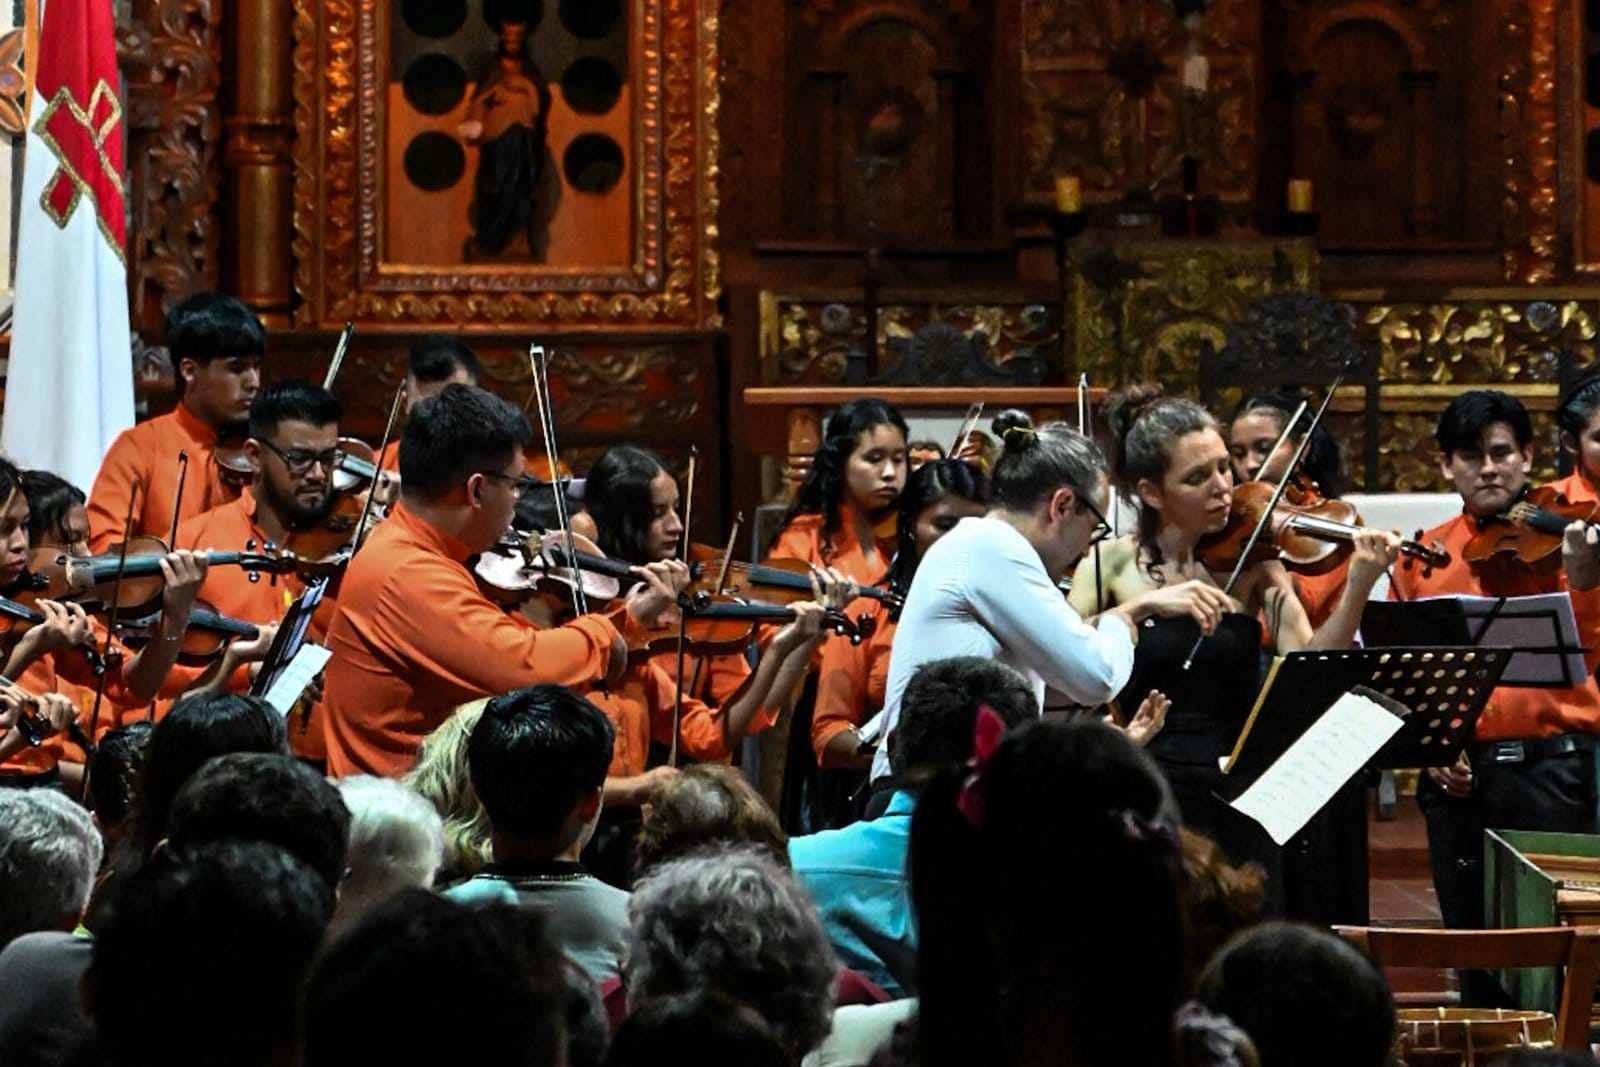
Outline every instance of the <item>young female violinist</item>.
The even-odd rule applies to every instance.
[[[1346,590],[1335,612],[1321,628],[1313,628],[1281,563],[1270,561],[1247,567],[1230,593],[1227,612],[1206,632],[1189,616],[1143,619],[1131,679],[1116,700],[1130,708],[1153,689],[1171,695],[1165,728],[1148,746],[1173,786],[1187,824],[1209,835],[1237,862],[1256,859],[1271,873],[1276,869],[1277,849],[1262,831],[1215,796],[1222,781],[1218,760],[1227,755],[1256,697],[1263,618],[1273,647],[1281,654],[1305,648],[1348,648],[1372,585],[1397,553],[1397,539],[1383,531],[1358,532]],[[1234,483],[1229,451],[1211,415],[1190,401],[1162,396],[1158,387],[1135,387],[1109,398],[1106,411],[1113,439],[1113,471],[1123,490],[1140,503],[1137,532],[1108,542],[1085,557],[1075,573],[1069,602],[1085,615],[1136,603],[1188,580],[1221,587],[1228,574],[1213,573],[1197,553],[1203,537],[1228,525]],[[1205,634],[1189,670],[1183,666],[1201,633]]]
[[[883,706],[890,654],[900,611],[879,602],[874,605],[878,623],[870,638],[856,645],[841,640],[824,644],[811,729],[811,741],[819,768],[864,770],[870,767],[874,753],[862,751],[857,728]],[[922,555],[961,519],[985,514],[988,479],[978,467],[960,459],[938,459],[926,462],[910,474],[900,501],[896,552],[887,576],[889,589],[902,597],[908,592]]]
[[[895,547],[894,532],[888,528],[907,473],[907,426],[896,408],[876,398],[860,398],[841,406],[827,421],[823,440],[770,549],[770,557],[802,560],[820,567],[833,567],[862,586],[878,584],[886,575]]]
[[[1227,423],[1227,433],[1235,486],[1257,480],[1277,483],[1312,422],[1310,414],[1302,415],[1297,432],[1289,435],[1275,454],[1272,450],[1282,437],[1285,426],[1298,408],[1303,397],[1288,392],[1274,391],[1249,395],[1235,407]],[[1342,450],[1333,435],[1320,423],[1311,429],[1311,438],[1301,462],[1299,483],[1314,490],[1323,499],[1336,500],[1343,496],[1346,475]],[[1337,606],[1346,584],[1350,557],[1345,555],[1334,567],[1320,574],[1293,573],[1292,578],[1297,594],[1314,628],[1324,624]]]

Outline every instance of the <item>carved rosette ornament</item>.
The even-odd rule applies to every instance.
[[[304,300],[294,314],[301,325],[329,325],[348,319],[395,326],[500,327],[519,330],[585,326],[705,329],[718,325],[719,279],[716,256],[718,86],[715,5],[711,0],[646,0],[633,6],[636,43],[630,62],[635,108],[630,158],[635,162],[633,249],[628,265],[614,268],[550,265],[461,264],[444,267],[390,264],[380,256],[384,102],[381,59],[388,49],[381,0],[295,0],[295,289]]]

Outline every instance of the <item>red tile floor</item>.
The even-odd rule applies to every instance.
[[[1392,820],[1369,819],[1370,922],[1375,926],[1437,927],[1442,922],[1430,874],[1425,825],[1414,796],[1399,796]],[[1387,973],[1402,1006],[1450,1003],[1455,1001],[1455,981],[1453,972],[1419,969],[1392,969]]]

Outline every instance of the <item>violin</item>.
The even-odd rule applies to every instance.
[[[638,639],[630,641],[629,652],[649,655],[677,651],[681,637],[688,652],[696,654],[721,655],[741,652],[755,640],[757,628],[762,624],[792,622],[798,615],[791,606],[745,601],[727,594],[717,595],[702,591],[681,596],[678,608],[681,618],[674,612],[665,613],[657,626]],[[848,638],[852,645],[858,645],[875,632],[877,619],[867,613],[853,620],[839,610],[829,609],[823,613],[823,625],[830,633]]]
[[[212,453],[212,460],[221,483],[236,495],[253,483],[254,473],[245,450],[245,442],[249,437],[247,425],[242,423],[226,427],[219,431]]]
[[[1359,514],[1352,504],[1319,496],[1314,484],[1292,481],[1273,510],[1268,524],[1246,562],[1247,566],[1276,558],[1288,569],[1307,575],[1323,575],[1341,565],[1353,551],[1353,539],[1362,526]],[[1222,530],[1202,538],[1196,549],[1197,557],[1212,571],[1230,571],[1238,565],[1242,553],[1277,488],[1268,482],[1254,481],[1235,486],[1228,522]],[[1438,541],[1430,546],[1413,539],[1400,542],[1401,554],[1421,561],[1424,575],[1449,564],[1451,557]]]
[[[607,558],[588,538],[574,532],[572,536],[578,550],[576,568],[567,565],[563,535],[540,532],[525,534],[513,530],[502,536],[495,546],[481,554],[474,568],[475,575],[490,597],[501,603],[514,603],[536,594],[570,597],[573,586],[578,585],[587,599],[595,604],[603,604],[620,598],[625,580],[630,584],[638,580],[631,565]]]
[[[691,581],[688,591],[728,592],[746,599],[759,599],[781,604],[810,599],[814,596],[810,566],[803,560],[775,559],[759,564],[727,559],[727,552],[723,549],[696,543],[689,546]],[[903,605],[903,596],[889,589],[873,586],[860,586],[857,595],[877,601],[893,609]],[[721,591],[707,588],[722,571],[726,562],[726,581]]]
[[[46,616],[26,603],[0,596],[0,631],[9,635],[22,633],[46,621]],[[91,638],[74,649],[82,654],[94,674],[101,675],[106,671],[108,664]]]
[[[1479,521],[1479,532],[1462,548],[1462,558],[1472,564],[1509,563],[1514,562],[1526,565],[1543,574],[1560,570],[1564,529],[1574,521],[1592,522],[1598,507],[1593,503],[1570,503],[1560,491],[1550,486],[1532,488],[1502,514]]]
[[[15,726],[25,743],[34,748],[40,747],[53,731],[40,713],[41,708],[40,701],[31,693],[18,710]],[[94,743],[82,726],[75,719],[62,731],[87,754],[93,754],[95,747]],[[15,685],[10,679],[0,676],[0,682]]]
[[[180,643],[177,659],[179,663],[194,666],[210,663],[222,654],[231,640],[238,638],[253,640],[260,636],[259,628],[254,624],[218,613],[212,605],[202,600],[196,600]],[[161,619],[158,613],[141,618],[118,623],[114,632],[122,642],[132,648],[141,648],[153,638]]]

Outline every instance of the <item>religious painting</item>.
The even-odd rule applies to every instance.
[[[522,327],[531,319],[555,325],[594,322],[706,327],[714,320],[715,127],[715,5],[703,0],[297,0],[296,93],[304,109],[297,122],[297,284],[302,322],[327,324],[349,319],[396,323]]]

